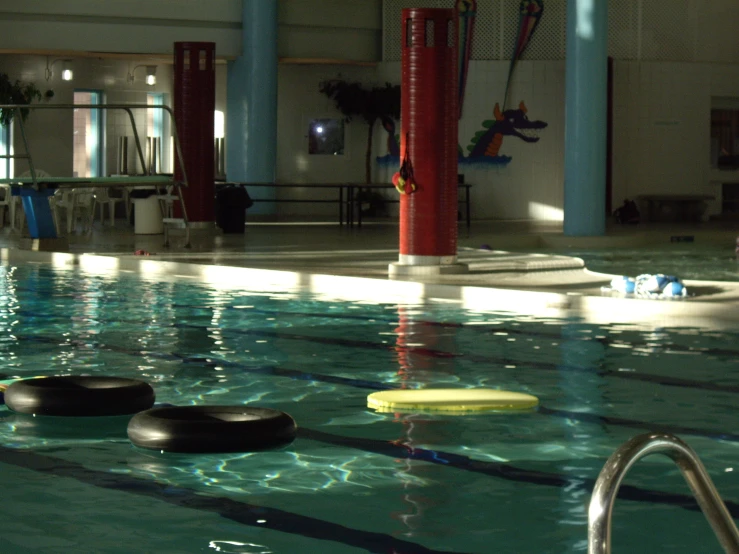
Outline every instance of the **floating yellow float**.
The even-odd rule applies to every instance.
[[[524,410],[536,407],[539,402],[538,398],[529,394],[482,388],[465,389],[445,388],[433,388],[429,389],[414,389],[381,391],[369,394],[367,398],[367,406],[381,412],[404,411],[439,411],[454,412],[477,411]]]

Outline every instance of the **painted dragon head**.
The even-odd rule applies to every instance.
[[[548,126],[546,122],[538,120],[530,121],[527,115],[527,108],[522,100],[517,109],[508,109],[501,111],[498,102],[494,108],[494,115],[497,123],[496,130],[504,135],[510,136],[514,136],[526,142],[533,143],[538,141],[540,136],[535,132]]]

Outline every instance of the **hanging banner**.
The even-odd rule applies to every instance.
[[[543,13],[543,0],[522,0],[519,9],[519,19],[517,36],[509,68],[509,72],[503,102],[503,109],[505,110],[507,105],[509,88],[516,63],[524,52],[530,41]]]
[[[473,34],[475,18],[477,13],[477,0],[458,0],[456,4],[456,10],[459,21],[459,46],[458,50],[459,54],[458,65],[459,117],[461,120],[462,114],[466,83],[471,55]]]

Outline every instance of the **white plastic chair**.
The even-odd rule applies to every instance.
[[[93,189],[94,200],[92,205],[93,219],[98,205],[100,208],[100,217],[101,225],[104,224],[104,209],[107,203],[109,213],[111,226],[114,226],[115,222],[115,205],[119,202],[125,201],[126,198],[110,196],[110,192],[108,188],[102,187]]]
[[[84,223],[85,232],[91,232],[94,204],[95,200],[93,190],[88,188],[72,189],[59,188],[56,192],[50,199],[52,209],[56,223],[57,231],[61,230],[62,210],[66,221],[67,234],[71,234],[78,218],[82,219]]]

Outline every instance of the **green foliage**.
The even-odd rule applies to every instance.
[[[29,104],[34,100],[40,100],[42,96],[40,92],[33,83],[25,83],[18,80],[12,82],[6,73],[0,73],[0,104]],[[5,125],[9,124],[12,120],[16,112],[12,109],[0,109],[0,124]],[[21,118],[25,121],[29,113],[29,109],[24,108],[20,110]]]
[[[495,121],[497,120],[484,120],[482,123],[482,127],[486,129],[488,129],[497,122]]]
[[[319,91],[333,100],[336,107],[342,114],[347,122],[356,117],[361,117],[370,125],[374,124],[377,119],[386,116],[396,120],[400,118],[400,86],[387,83],[382,87],[364,88],[361,83],[354,83],[341,80],[329,80],[321,83]]]
[[[351,121],[355,117],[362,117],[368,126],[368,134],[365,158],[365,179],[367,183],[371,183],[371,161],[373,128],[376,122],[385,118],[396,120],[400,119],[401,99],[400,86],[386,83],[384,87],[365,88],[359,83],[340,80],[332,80],[321,82],[319,91],[332,100],[347,122]]]

